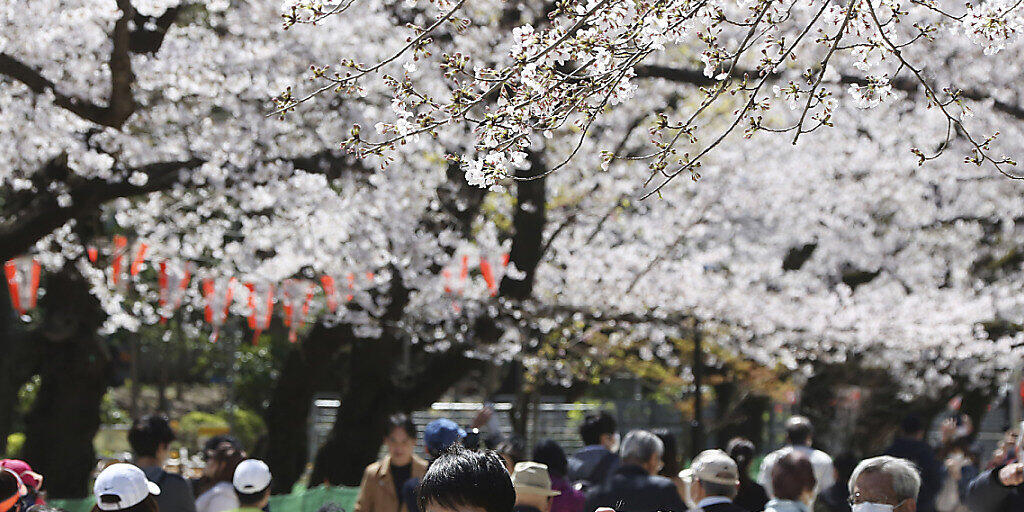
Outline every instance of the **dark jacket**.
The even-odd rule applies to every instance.
[[[705,512],[752,512],[734,503],[729,503],[719,503],[711,505],[706,506],[701,509]]]
[[[910,438],[898,437],[885,452],[886,455],[907,459],[915,464],[919,469],[922,482],[917,503],[917,512],[935,512],[935,500],[945,478],[945,470],[940,461],[936,458],[933,448],[924,441]]]
[[[158,466],[141,468],[149,481],[156,483],[162,492],[154,497],[161,512],[196,512],[195,498],[190,482],[184,479],[181,475],[168,473]]]
[[[846,482],[837,482],[819,494],[815,500],[813,510],[816,512],[851,512],[851,507],[848,501],[849,497],[849,491]]]
[[[748,512],[759,512],[763,511],[769,499],[766,490],[759,484],[748,478],[742,478],[738,491],[733,503]]]
[[[568,479],[573,482],[586,482],[592,485],[597,485],[604,482],[608,476],[612,475],[620,464],[618,456],[601,445],[588,445],[568,458]]]
[[[612,507],[618,512],[683,512],[687,510],[675,485],[670,479],[660,476],[651,476],[642,468],[636,465],[622,465],[605,482],[593,488],[588,492],[584,512],[592,512],[599,507]]]
[[[966,495],[965,505],[973,512],[1011,512],[1024,511],[1024,490],[1023,486],[1011,487],[1006,487],[998,480],[998,474],[1002,466],[982,473],[970,483]]]

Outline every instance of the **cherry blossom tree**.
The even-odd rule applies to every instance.
[[[990,388],[1019,360],[1021,340],[1015,329],[992,330],[1019,318],[1021,193],[1005,155],[1020,138],[1018,5],[1002,4],[755,2],[355,2],[322,7],[254,1],[78,0],[66,6],[44,1],[5,5],[0,36],[0,255],[32,254],[60,279],[46,282],[45,308],[72,289],[79,320],[44,342],[49,357],[78,341],[83,358],[104,361],[100,333],[157,323],[164,313],[155,279],[133,279],[125,289],[111,288],[109,271],[89,263],[84,248],[118,232],[149,244],[149,258],[195,264],[197,278],[237,282],[231,317],[249,315],[244,284],[372,272],[336,313],[315,301],[309,327],[283,362],[276,389],[269,393],[270,456],[283,489],[302,470],[308,398],[325,383],[344,393],[347,407],[317,462],[316,477],[347,484],[373,454],[386,413],[426,404],[445,390],[444,378],[425,388],[423,376],[456,377],[484,359],[519,362],[556,382],[572,382],[575,364],[629,346],[684,373],[688,361],[670,343],[698,328],[717,344],[745,358],[808,375],[821,363],[857,360],[898,376],[905,397],[942,393],[955,386]],[[37,404],[34,423],[45,426],[69,390],[68,360],[44,357],[50,401]],[[446,283],[464,255],[474,262],[509,253],[508,270],[495,263],[494,286],[475,268],[464,282]],[[193,286],[178,313],[185,323],[200,316],[204,295]],[[61,492],[83,492],[87,465],[79,463]],[[36,430],[28,446],[41,453],[61,433]],[[208,326],[186,325],[188,337],[206,340]],[[544,338],[556,340],[553,357],[540,349]],[[594,328],[619,333],[595,338]],[[97,408],[102,389],[90,389]]]

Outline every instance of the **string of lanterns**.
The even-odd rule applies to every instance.
[[[299,328],[305,324],[315,296],[322,291],[327,312],[336,313],[343,304],[353,300],[359,284],[355,273],[349,272],[341,283],[332,275],[322,274],[317,281],[302,279],[286,279],[280,283],[262,282],[244,282],[242,288],[249,293],[244,302],[249,311],[248,326],[254,333],[252,343],[256,344],[262,332],[269,328],[277,305],[280,305],[283,323],[289,330],[289,342],[296,343]],[[190,285],[197,281],[203,301],[205,322],[212,326],[211,343],[218,339],[221,328],[230,316],[230,307],[235,300],[238,280],[234,277],[194,279],[196,272],[192,262],[162,259],[156,264],[160,323],[164,325],[181,305],[188,292]],[[13,307],[22,317],[36,307],[42,269],[41,264],[32,257],[24,256],[6,261],[5,274]],[[112,240],[109,280],[113,288],[124,293],[130,281],[138,278],[146,263],[149,246],[140,240],[130,250],[127,237],[116,235]],[[470,255],[463,254],[457,260],[457,278],[447,266],[441,270],[445,295],[461,296],[470,273]],[[497,296],[498,277],[489,258],[482,255],[477,266],[491,296]],[[101,250],[90,245],[85,251],[90,263],[98,264]],[[507,252],[499,257],[501,269],[507,269],[510,257]],[[377,276],[369,271],[364,274],[367,283],[372,286]],[[455,313],[461,312],[461,306],[453,300]]]

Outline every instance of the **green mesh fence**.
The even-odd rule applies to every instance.
[[[324,505],[332,504],[342,511],[351,512],[359,489],[355,487],[334,487],[321,486],[308,489],[298,490],[290,494],[271,496],[269,507],[270,512],[318,512]],[[94,498],[72,500],[66,500],[52,499],[47,501],[49,505],[62,509],[68,512],[89,512],[95,503]]]

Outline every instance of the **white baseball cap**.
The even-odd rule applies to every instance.
[[[114,511],[126,509],[142,502],[150,495],[160,495],[160,489],[158,485],[148,480],[144,472],[139,468],[133,465],[125,463],[116,463],[103,470],[98,476],[94,484],[94,493],[96,497],[98,508],[105,511]],[[112,497],[116,497],[118,501],[112,501]]]
[[[725,452],[721,450],[706,450],[693,459],[690,468],[684,470],[679,473],[680,478],[689,483],[695,479],[706,482],[724,485],[736,485],[740,484],[738,469],[734,460]]]
[[[246,494],[253,494],[264,490],[271,484],[271,475],[269,467],[263,461],[255,459],[248,459],[239,463],[233,476],[233,486],[239,493]]]

